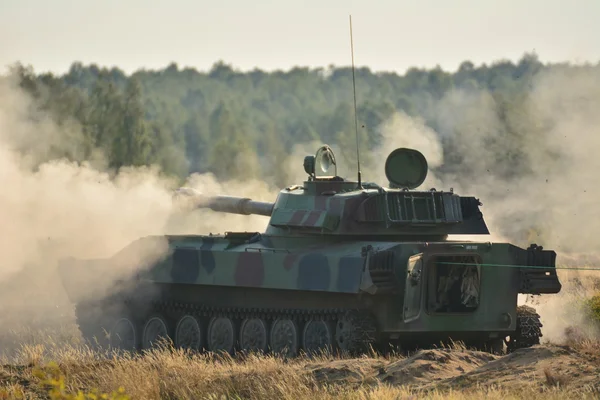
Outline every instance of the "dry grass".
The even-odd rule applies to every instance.
[[[0,332],[0,399],[24,398],[29,399],[86,399],[92,397],[69,397],[67,393],[113,393],[122,387],[131,399],[382,399],[535,399],[600,398],[600,341],[582,337],[579,333],[567,334],[567,346],[557,346],[546,352],[515,354],[503,357],[491,356],[489,361],[479,353],[471,352],[460,343],[453,343],[449,348],[436,350],[434,355],[422,353],[404,355],[394,354],[388,356],[372,355],[356,359],[334,359],[326,355],[314,358],[303,357],[287,360],[272,356],[252,355],[241,357],[191,354],[168,347],[138,355],[116,355],[94,351],[83,346],[79,332],[73,323],[62,322],[50,329],[20,328]],[[416,380],[406,380],[406,373],[415,374]],[[114,395],[105,398],[122,399],[127,397]],[[16,326],[8,322],[5,326]]]
[[[526,398],[531,399],[598,398],[599,393],[590,388],[569,389],[569,378],[546,368],[543,374],[527,379],[532,380],[521,386],[486,386],[484,381],[463,385],[458,380],[452,388],[400,386],[385,382],[367,373],[406,359],[401,355],[367,357],[345,360],[346,367],[338,369],[344,379],[326,379],[314,373],[314,366],[329,366],[337,362],[326,356],[285,360],[271,356],[253,355],[235,358],[224,356],[192,354],[166,347],[139,355],[114,355],[98,353],[80,346],[51,343],[24,345],[12,355],[0,369],[0,398],[16,398],[20,394],[29,399],[47,398],[66,399],[70,397],[49,397],[47,383],[48,377],[56,379],[56,386],[63,379],[64,393],[89,392],[95,389],[106,394],[122,388],[132,399],[403,399],[479,399],[484,398],[497,399]],[[600,357],[600,342],[581,342],[581,351]],[[459,344],[447,352],[466,351]],[[352,371],[343,376],[348,365]]]
[[[544,374],[546,378],[546,382],[549,386],[564,387],[569,383],[570,377],[567,375],[562,374],[558,374],[553,371],[549,368],[545,368],[544,370]]]

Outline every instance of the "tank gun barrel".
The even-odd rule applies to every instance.
[[[267,216],[271,215],[274,204],[275,203],[255,201],[249,198],[246,198],[230,196],[219,195],[217,196],[208,196],[208,207],[215,211],[216,211],[248,215],[255,214]]]
[[[177,195],[183,195],[193,200],[193,204],[195,208],[209,208],[217,212],[221,212],[248,215],[254,214],[266,216],[271,216],[274,204],[270,202],[263,202],[255,201],[249,198],[232,196],[220,195],[213,196],[205,195],[194,189],[185,187],[177,190]]]

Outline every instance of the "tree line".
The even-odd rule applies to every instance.
[[[59,125],[75,121],[81,128],[72,139],[78,146],[56,147],[47,157],[64,157],[78,161],[89,159],[98,150],[104,154],[110,168],[156,164],[167,174],[183,177],[195,172],[212,172],[219,178],[250,178],[266,172],[277,186],[289,184],[276,166],[292,149],[295,144],[316,141],[337,145],[351,161],[355,152],[355,135],[351,69],[347,67],[309,68],[297,67],[287,71],[264,72],[258,69],[241,73],[220,60],[206,73],[190,68],[181,69],[174,63],[161,70],[139,70],[129,76],[117,68],[106,68],[74,62],[66,74],[35,73],[32,68],[16,64],[11,72],[18,76],[20,86],[33,96],[38,107],[49,113]],[[535,54],[525,54],[517,63],[501,61],[479,66],[465,60],[453,74],[439,68],[429,69],[412,68],[402,75],[389,72],[376,73],[365,67],[355,70],[359,123],[369,128],[359,130],[361,147],[367,150],[376,147],[381,138],[376,129],[398,111],[422,118],[434,131],[440,127],[432,105],[453,89],[483,89],[491,93],[497,105],[498,116],[504,125],[503,129],[517,138],[506,111],[518,106],[534,76],[549,66],[541,63]],[[451,137],[443,145],[451,161],[453,143]],[[513,140],[512,149],[519,148]]]

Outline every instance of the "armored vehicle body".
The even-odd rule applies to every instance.
[[[426,158],[417,150],[402,148],[392,151],[384,164],[389,187],[355,181],[339,178],[333,149],[325,145],[303,161],[308,178],[302,184],[281,189],[274,203],[229,196],[207,196],[185,187],[177,192],[194,205],[219,212],[268,216],[265,232],[229,232],[222,235],[151,236],[139,239],[109,260],[64,260],[60,267],[62,282],[75,305],[81,332],[94,343],[132,350],[149,348],[167,338],[180,348],[214,351],[270,351],[290,355],[327,349],[355,353],[396,344],[402,347],[437,345],[450,339],[495,352],[507,345],[508,351],[539,343],[542,325],[534,309],[517,306],[517,295],[557,293],[562,289],[555,270],[556,253],[532,244],[527,250],[508,243],[449,240],[449,235],[489,235],[478,199],[436,189],[415,191],[424,182],[428,169]]]

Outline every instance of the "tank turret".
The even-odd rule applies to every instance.
[[[428,164],[423,154],[417,150],[406,148],[398,148],[390,153],[385,164],[385,173],[389,182],[388,188],[374,183],[362,183],[338,177],[336,159],[333,151],[328,145],[322,145],[314,156],[307,156],[304,160],[304,169],[308,176],[302,185],[294,185],[281,190],[275,202],[258,202],[247,198],[228,196],[207,196],[191,188],[180,188],[177,193],[189,197],[196,208],[209,208],[215,211],[248,215],[255,214],[271,217],[266,233],[274,234],[301,235],[311,234],[348,236],[418,236],[432,240],[442,240],[450,234],[472,235],[490,234],[479,208],[481,204],[477,198],[460,196],[451,191],[415,191],[425,180],[428,170]]]

